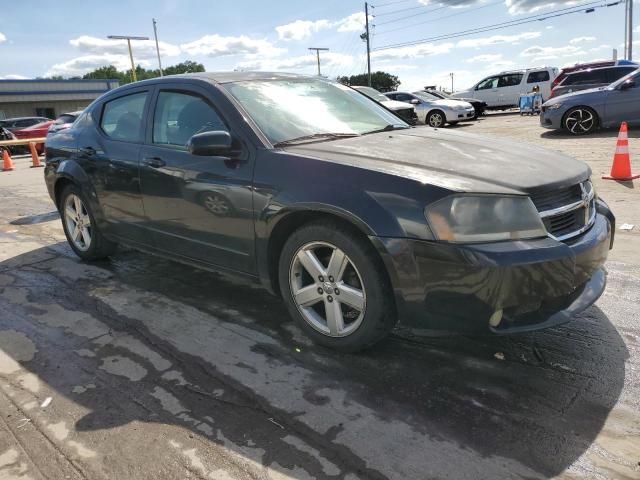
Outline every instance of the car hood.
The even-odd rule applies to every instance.
[[[589,178],[591,171],[586,164],[559,153],[532,146],[491,137],[424,127],[417,127],[408,129],[303,145],[285,147],[286,152],[407,178],[459,192],[519,194],[536,193],[536,191],[569,186]]]
[[[386,101],[381,102],[385,107],[391,110],[395,111],[413,108],[413,105],[403,102],[392,100],[391,99]]]

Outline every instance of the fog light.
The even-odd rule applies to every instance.
[[[496,311],[495,311],[490,318],[489,321],[490,326],[496,328],[500,323],[502,319],[503,314],[503,310],[501,309]]]

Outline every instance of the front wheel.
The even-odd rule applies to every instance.
[[[575,107],[568,110],[563,119],[563,126],[571,135],[585,135],[593,132],[597,128],[598,122],[598,118],[596,112],[587,107]]]
[[[386,336],[395,325],[395,309],[393,305],[393,292],[381,262],[377,258],[377,253],[367,241],[347,228],[334,223],[314,223],[302,227],[293,233],[285,244],[279,261],[279,278],[282,294],[290,313],[308,335],[317,343],[333,349],[345,352],[355,352],[371,346]]]
[[[443,112],[438,110],[434,110],[429,113],[426,118],[425,123],[431,127],[436,128],[443,127],[446,122],[446,118]]]
[[[75,185],[68,185],[61,194],[59,208],[65,234],[69,244],[76,254],[84,260],[91,261],[105,258],[114,253],[118,245],[106,239],[102,234],[96,224],[95,218],[81,189]]]

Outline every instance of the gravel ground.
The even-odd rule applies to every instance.
[[[81,479],[297,479],[445,479],[640,478],[640,250],[635,247],[638,231],[620,232],[609,263],[609,287],[598,303],[567,325],[532,334],[504,337],[391,338],[365,354],[341,355],[313,346],[289,320],[282,303],[254,286],[129,250],[122,250],[109,261],[92,264],[81,263],[66,246],[60,223],[44,188],[41,169],[29,169],[27,159],[16,159],[16,171],[0,173],[0,480]],[[615,131],[584,139],[568,138],[539,129],[536,118],[492,114],[473,125],[455,127],[477,133],[514,137],[567,152],[591,163],[598,192],[611,203],[620,222],[640,224],[637,193],[631,186],[597,179],[608,170],[615,145]],[[638,134],[632,131],[631,151],[640,153]]]

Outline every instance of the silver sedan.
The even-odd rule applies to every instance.
[[[385,95],[394,100],[405,102],[414,105],[418,116],[418,122],[423,123],[435,128],[442,127],[446,124],[454,125],[462,121],[470,121],[474,119],[475,115],[474,107],[470,103],[458,100],[441,99],[427,92],[386,92]]]

